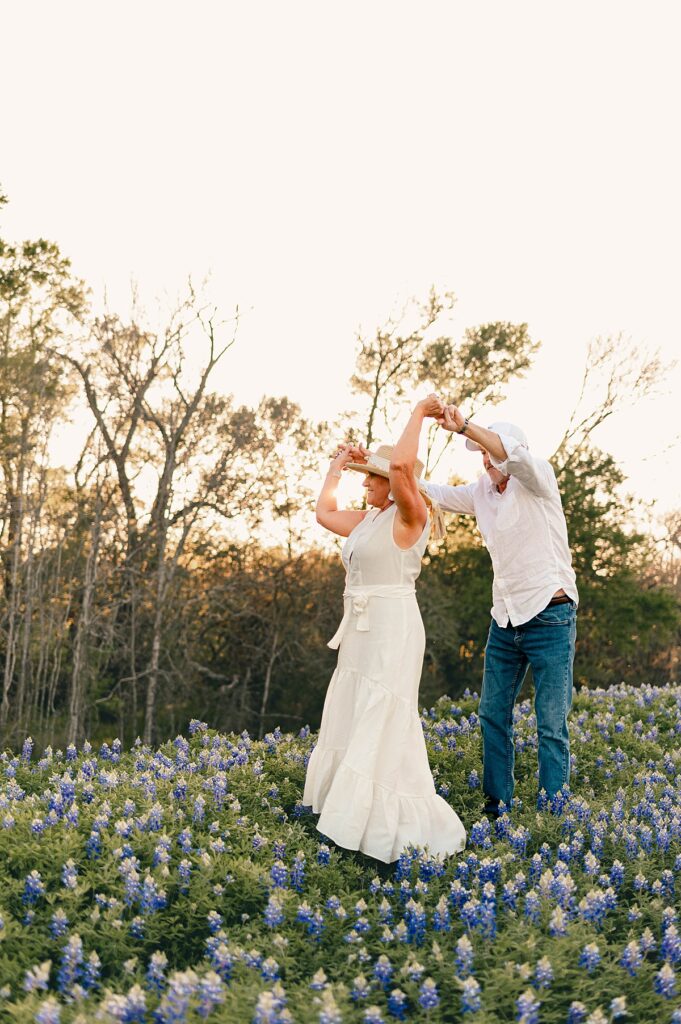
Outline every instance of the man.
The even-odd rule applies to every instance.
[[[569,548],[566,524],[554,471],[548,462],[531,454],[524,432],[512,423],[495,422],[488,430],[467,420],[455,405],[446,406],[438,421],[444,429],[465,435],[467,448],[481,452],[486,473],[475,483],[459,486],[427,484],[427,492],[444,510],[474,515],[491,557],[494,571],[492,618],[486,647],[481,699],[479,711],[483,741],[485,812],[497,817],[501,804],[510,805],[514,790],[513,708],[529,664],[534,676],[538,741],[539,787],[551,799],[570,779],[568,717],[571,701],[578,596]]]

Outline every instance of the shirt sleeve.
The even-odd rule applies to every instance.
[[[475,513],[473,493],[476,483],[455,486],[426,483],[426,491],[429,497],[436,501],[442,510],[470,515]]]
[[[501,442],[507,454],[506,460],[498,461],[490,455],[490,461],[494,467],[507,476],[515,478],[533,494],[539,497],[549,497],[557,492],[557,484],[553,468],[548,461],[534,456],[530,452],[521,442],[509,435],[499,434]]]

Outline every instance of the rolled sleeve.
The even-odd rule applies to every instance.
[[[517,439],[505,434],[498,434],[500,440],[507,454],[507,459],[500,461],[489,455],[490,461],[494,467],[507,476],[516,478],[534,494],[540,497],[549,497],[557,488],[554,471],[549,462],[533,456],[527,448]]]
[[[472,484],[452,486],[448,485],[440,485],[432,483],[426,483],[425,488],[427,495],[438,504],[442,510],[452,512],[464,514],[475,514],[475,508],[473,494],[476,485]]]

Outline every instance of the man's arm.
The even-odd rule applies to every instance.
[[[425,488],[428,496],[436,502],[442,510],[463,514],[475,514],[473,495],[476,483],[455,486],[443,485],[427,482]]]
[[[533,456],[525,445],[510,435],[500,435],[467,420],[456,406],[450,405],[445,408],[443,415],[437,422],[445,429],[464,434],[487,451],[494,467],[507,476],[516,478],[532,493],[539,497],[549,497],[557,491],[557,485],[553,469],[548,461]]]

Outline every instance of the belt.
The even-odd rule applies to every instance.
[[[562,596],[553,597],[549,602],[547,606],[548,607],[555,605],[567,603],[574,603],[570,597],[566,595],[560,595]]]
[[[370,627],[369,612],[369,598],[401,598],[412,597],[415,593],[414,585],[383,585],[375,584],[359,588],[351,587],[346,588],[343,595],[346,602],[342,620],[333,638],[326,645],[332,649],[338,649],[352,617],[356,617],[356,630],[364,632],[369,631]]]

